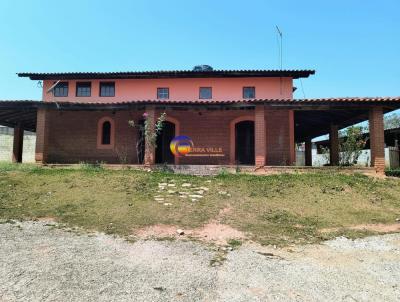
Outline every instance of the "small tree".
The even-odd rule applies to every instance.
[[[343,166],[348,166],[356,164],[358,159],[362,152],[366,144],[367,138],[363,134],[363,127],[357,126],[351,126],[342,131],[341,130],[339,141],[339,164]]]
[[[138,129],[140,134],[138,139],[136,143],[136,147],[138,160],[139,163],[141,160],[142,146],[144,145],[146,149],[151,149],[156,147],[157,138],[158,134],[162,131],[163,125],[166,118],[166,114],[165,112],[160,115],[155,123],[146,111],[143,115],[144,120],[144,124],[138,123],[136,124],[133,119],[128,121],[129,126],[133,127]]]
[[[400,128],[400,117],[398,114],[394,113],[386,116],[385,115],[384,122],[384,126],[385,130],[388,129]]]
[[[359,157],[362,153],[362,151],[366,145],[367,137],[363,135],[365,127],[357,126],[351,126],[339,132],[339,166],[350,166],[356,164]],[[330,151],[329,147],[321,147],[322,154],[325,160],[328,162],[330,161]]]

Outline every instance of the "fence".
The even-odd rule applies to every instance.
[[[391,169],[398,168],[399,168],[399,148],[395,147],[389,147],[389,166]]]
[[[13,129],[6,127],[0,127],[0,161],[12,161],[13,137]],[[24,132],[23,149],[23,162],[34,162],[35,151],[36,139],[36,134],[32,132],[26,131]]]
[[[399,159],[400,158],[399,149],[396,147],[386,147],[385,150],[385,163],[386,167],[392,169],[399,168],[400,164]],[[329,164],[329,154],[318,154],[316,148],[313,148],[312,153],[312,165],[317,167],[322,166]],[[356,165],[365,167],[370,165],[370,150],[363,150],[359,158]],[[296,166],[305,166],[305,151],[296,150]]]

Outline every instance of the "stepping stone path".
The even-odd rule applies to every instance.
[[[173,204],[165,201],[169,198],[174,194],[179,194],[179,198],[185,199],[189,197],[193,203],[204,197],[205,192],[209,192],[209,188],[204,186],[194,186],[190,183],[183,183],[179,186],[187,190],[177,191],[171,189],[177,186],[172,179],[166,182],[158,183],[158,188],[159,188],[158,192],[162,193],[162,195],[155,195],[153,199],[159,203],[163,203],[166,207]],[[211,183],[211,180],[205,182]]]

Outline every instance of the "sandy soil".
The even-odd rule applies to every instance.
[[[251,244],[246,244],[232,251],[227,251],[225,261],[219,266],[212,266],[211,262],[221,251],[202,243],[182,240],[170,241],[141,240],[131,243],[119,238],[97,233],[90,234],[61,229],[54,223],[37,222],[0,223],[0,301],[229,301],[400,301],[400,234],[381,235],[357,240],[338,238],[319,245],[295,246],[290,248],[278,249]]]
[[[231,211],[231,207],[226,207],[220,211],[216,218],[216,219],[201,227],[194,229],[182,229],[177,226],[165,225],[160,224],[151,226],[138,230],[134,231],[134,235],[141,239],[154,239],[168,237],[178,239],[186,239],[191,238],[219,245],[226,245],[230,239],[245,239],[246,235],[242,232],[220,222],[224,216]],[[180,235],[177,231],[182,230],[185,234]]]
[[[345,227],[346,229],[357,230],[362,230],[371,231],[379,233],[383,233],[400,232],[400,223],[396,223],[394,224],[363,224]],[[342,228],[328,228],[320,230],[322,233],[326,233],[338,231]]]

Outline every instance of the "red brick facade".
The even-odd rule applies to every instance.
[[[383,174],[385,169],[385,157],[384,146],[385,148],[384,139],[384,128],[383,109],[380,107],[375,107],[370,110],[369,117],[369,122],[371,153],[371,166],[375,167],[377,173]]]
[[[23,123],[26,130],[37,131],[36,162],[61,163],[95,162],[139,164],[137,145],[140,135],[138,129],[129,126],[128,121],[133,120],[137,125],[145,111],[154,123],[162,112],[160,108],[170,108],[166,111],[167,121],[163,135],[158,137],[159,149],[148,145],[140,148],[140,160],[149,165],[156,163],[227,165],[242,164],[260,166],[283,166],[294,165],[296,161],[295,143],[307,142],[306,165],[312,165],[311,138],[331,133],[331,165],[339,164],[339,151],[338,130],[365,120],[369,111],[371,135],[371,165],[376,167],[378,172],[384,172],[384,158],[383,113],[400,108],[400,98],[349,98],[293,99],[293,80],[314,74],[313,70],[217,70],[197,68],[195,70],[142,72],[82,73],[20,73],[19,76],[43,81],[43,103],[32,105],[31,110],[37,109],[37,121],[25,113],[20,116],[3,114],[5,124],[16,124],[25,118],[29,124]],[[188,136],[194,143],[193,151],[182,157],[173,157],[168,145],[178,135]],[[90,96],[79,96],[78,81],[90,82]],[[200,97],[200,87],[212,87],[212,93],[205,98]],[[102,82],[112,82],[110,93],[102,94]],[[15,140],[14,160],[19,161],[20,142]],[[54,84],[62,80],[63,93],[59,93]],[[159,88],[169,89],[163,97],[157,93]],[[244,89],[250,87],[254,93],[246,94]]]
[[[49,125],[48,120],[49,122],[49,114],[47,110],[43,109],[38,109],[37,113],[36,138],[36,143],[35,158],[36,162],[43,163],[47,162],[48,147],[48,143]]]
[[[78,163],[83,161],[87,162],[126,163],[137,163],[136,144],[137,130],[129,126],[128,121],[133,120],[138,121],[142,113],[138,112],[118,111],[113,114],[112,112],[70,111],[50,111],[46,113],[47,137],[43,138],[39,126],[37,134],[37,161],[40,157],[40,151],[44,154],[41,156],[46,163]],[[115,143],[114,148],[98,148],[98,121],[107,116],[114,121],[115,129]],[[38,122],[41,114],[42,113],[38,113]]]
[[[266,108],[265,119],[266,117],[266,165],[277,166],[293,165],[295,162],[295,152],[294,129],[294,119],[292,110],[278,109],[270,109]]]
[[[331,166],[335,166],[339,165],[339,133],[338,126],[333,124],[332,124],[330,128],[330,132],[329,136],[330,142],[330,164]]]
[[[266,128],[265,113],[265,109],[264,105],[256,105],[255,112],[255,121],[254,119],[255,125],[255,165],[258,166],[264,166],[266,162]]]
[[[138,164],[138,159],[136,149],[136,144],[139,133],[137,129],[129,126],[128,121],[133,119],[136,124],[140,120],[145,112],[155,120],[163,111],[155,110],[150,105],[144,111],[76,111],[38,110],[36,161],[54,163],[68,163],[91,162],[121,163]],[[165,110],[167,120],[175,124],[175,135],[185,135],[190,137],[193,141],[195,148],[211,148],[222,151],[211,155],[207,153],[197,156],[188,156],[175,158],[175,164],[208,164],[223,165],[235,163],[234,152],[235,142],[231,142],[235,137],[235,123],[244,120],[255,121],[255,143],[256,165],[291,165],[294,161],[294,150],[293,115],[290,109],[271,109],[262,105],[255,109],[241,110]],[[99,148],[99,121],[106,119],[113,121],[114,141],[114,148]],[[147,150],[145,160],[147,164],[154,164],[154,150]]]

